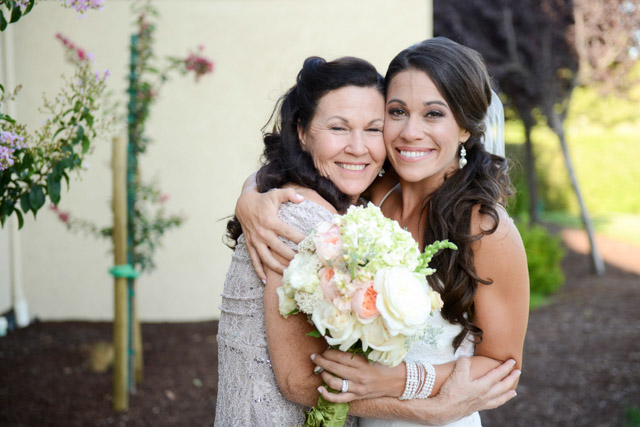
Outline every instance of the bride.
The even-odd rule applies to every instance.
[[[459,251],[444,251],[433,260],[437,273],[429,277],[431,286],[440,292],[445,304],[440,319],[443,329],[437,348],[425,343],[417,343],[404,363],[394,369],[369,363],[362,357],[331,350],[314,356],[314,362],[323,370],[321,376],[328,386],[343,392],[334,394],[321,387],[320,392],[328,400],[336,402],[365,402],[371,398],[389,397],[407,400],[436,396],[453,371],[456,359],[470,355],[472,377],[479,377],[509,359],[515,359],[517,367],[521,366],[523,343],[527,325],[529,285],[525,252],[518,231],[502,206],[511,192],[505,159],[498,152],[483,144],[484,120],[492,95],[488,76],[483,61],[478,53],[445,38],[434,38],[415,45],[398,54],[390,64],[385,81],[386,103],[384,137],[388,159],[394,170],[372,186],[368,197],[381,207],[384,214],[409,230],[422,246],[434,240],[448,239],[458,245]],[[264,245],[255,247],[256,236],[268,234],[259,225],[261,216],[246,208],[248,198],[264,217],[266,210],[261,207],[272,205],[282,194],[259,196],[246,192],[236,211],[246,235],[251,237],[253,259],[258,252],[266,259]],[[359,424],[367,426],[402,426],[403,422],[362,418]],[[478,412],[447,425],[454,426],[477,426],[481,424]],[[284,234],[296,238],[302,237],[289,230]],[[357,405],[352,405],[352,413],[358,414]],[[279,245],[268,243],[276,250]]]

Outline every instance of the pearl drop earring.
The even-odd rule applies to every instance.
[[[461,143],[460,147],[460,151],[459,168],[462,169],[467,163],[466,154],[466,150],[463,144]]]

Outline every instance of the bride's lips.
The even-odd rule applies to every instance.
[[[428,157],[435,150],[426,148],[406,147],[396,147],[395,149],[399,156],[403,161],[410,162],[416,162]]]
[[[335,162],[336,165],[345,171],[357,173],[361,172],[365,169],[368,164],[366,163],[349,163]]]

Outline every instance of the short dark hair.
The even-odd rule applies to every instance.
[[[327,61],[319,57],[314,56],[306,59],[297,76],[296,83],[281,97],[276,105],[269,121],[263,129],[264,152],[262,157],[263,165],[257,173],[256,178],[258,191],[262,193],[289,183],[312,188],[339,211],[345,210],[351,201],[350,197],[339,190],[331,180],[321,175],[316,169],[311,155],[302,149],[298,136],[298,125],[306,130],[314,117],[320,99],[331,91],[350,86],[375,88],[383,95],[384,89],[384,80],[372,64],[365,60],[353,57],[344,57],[331,61]],[[235,243],[242,232],[239,221],[235,217],[227,223],[227,237]],[[265,132],[266,127],[273,121],[272,131]]]

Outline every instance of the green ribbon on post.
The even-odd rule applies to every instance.
[[[113,267],[108,270],[111,275],[117,278],[135,279],[141,274],[133,268],[131,264],[124,264],[122,265],[117,265]]]

